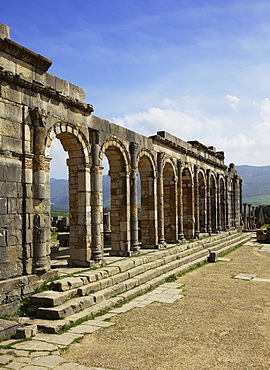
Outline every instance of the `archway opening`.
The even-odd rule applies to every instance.
[[[213,233],[217,232],[217,214],[216,203],[217,205],[216,198],[216,186],[215,181],[213,175],[211,175],[210,178],[210,185],[209,183],[210,189],[210,205],[211,223],[211,229]]]
[[[175,180],[175,176],[172,165],[171,163],[167,162],[164,167],[163,172],[163,183],[164,205],[164,235],[166,243],[175,243],[177,239],[177,234],[178,230],[177,225],[177,207],[178,203],[177,198],[177,184]]]
[[[106,155],[109,167],[110,185],[110,216],[111,238],[111,246],[110,255],[125,256],[130,248],[130,226],[128,220],[129,204],[128,181],[125,161],[120,149],[116,146],[110,145],[112,146],[107,147],[104,154]]]
[[[47,138],[47,148],[51,145],[51,141],[56,138],[60,140],[63,150],[68,153],[68,159],[66,160],[68,168],[68,185],[69,203],[68,207],[69,219],[69,235],[68,239],[69,253],[68,264],[71,266],[79,266],[86,267],[90,265],[91,255],[90,243],[91,241],[91,232],[90,199],[90,168],[86,166],[86,157],[83,148],[82,138],[78,132],[76,137],[74,132],[65,126],[61,127],[60,131],[58,127],[51,131],[50,135]],[[49,154],[48,149],[46,154]]]
[[[194,238],[195,223],[194,216],[194,205],[193,192],[192,179],[191,174],[188,168],[185,168],[182,173],[182,190],[183,202],[182,200],[183,206],[183,231],[185,239],[189,240],[190,239]]]
[[[103,157],[102,164],[103,169],[102,172],[102,186],[103,208],[103,237],[104,255],[108,255],[110,253],[111,247],[111,181],[109,167],[109,163],[107,158],[105,154]]]
[[[207,231],[207,226],[206,228],[207,223],[206,216],[206,184],[205,179],[202,173],[200,171],[198,175],[199,196],[199,227],[200,233],[206,233]]]
[[[154,172],[152,164],[149,158],[144,154],[140,159],[138,165],[139,174],[138,179],[138,190],[139,198],[138,202],[139,206],[139,227],[140,231],[139,235],[141,243],[141,248],[154,248],[158,243],[156,223],[156,219],[154,182]]]
[[[230,214],[231,222],[231,227],[235,227],[236,221],[235,223],[236,217],[236,211],[235,194],[235,183],[233,179],[231,181],[230,197],[231,209],[231,216]]]
[[[221,177],[220,182],[219,188],[220,190],[220,207],[219,211],[220,215],[220,226],[221,230],[226,230],[226,218],[225,213],[226,215],[225,197],[225,186],[224,181]]]
[[[51,240],[50,244],[51,256],[51,268],[59,268],[62,264],[67,265],[67,261],[69,257],[69,201],[68,170],[67,163],[68,153],[64,149],[59,139],[55,137],[50,148],[50,155],[51,159],[50,166],[50,222]]]

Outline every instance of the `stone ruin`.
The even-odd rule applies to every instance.
[[[93,115],[93,106],[86,103],[84,90],[47,72],[51,65],[52,61],[10,40],[10,28],[0,23],[0,220],[0,299],[2,312],[12,312],[17,306],[17,302],[54,274],[50,267],[50,159],[49,152],[52,141],[57,138],[68,153],[67,165],[69,172],[69,242],[70,250],[69,265],[87,267],[104,263],[103,213],[102,196],[102,160],[106,155],[110,168],[111,195],[110,223],[111,241],[110,255],[128,257],[139,253],[141,248],[160,248],[172,243],[177,243],[226,230],[241,229],[242,181],[232,163],[228,168],[224,163],[224,153],[195,141],[186,142],[164,131],[159,131],[151,137],[146,137]],[[137,170],[140,174],[141,192],[141,216],[138,218],[138,195]],[[141,243],[138,237],[139,221],[141,225]]]
[[[259,242],[266,243],[270,243],[270,226],[268,226],[266,230],[260,229],[262,230],[257,230],[257,241]]]

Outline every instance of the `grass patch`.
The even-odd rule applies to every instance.
[[[241,247],[246,243],[246,241],[242,243],[223,253],[218,256],[221,257],[225,256]],[[249,241],[251,239],[250,237]]]
[[[59,233],[60,232],[51,232],[51,242],[57,243],[58,242],[57,237]]]
[[[65,217],[69,217],[69,213],[61,212],[52,212],[50,213],[51,217],[55,217],[60,216]]]
[[[169,276],[165,279],[165,283],[171,283],[175,281],[176,279],[177,281],[177,276],[174,274],[173,274]]]

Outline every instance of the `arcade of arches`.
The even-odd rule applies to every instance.
[[[52,140],[59,139],[68,155],[67,162],[69,173],[70,249],[69,265],[89,266],[103,262],[102,161],[105,155],[108,159],[111,188],[111,255],[128,256],[139,253],[141,248],[157,248],[229,229],[241,229],[241,181],[232,163],[228,168],[224,163],[224,153],[195,141],[186,142],[162,130],[148,138],[93,115],[93,106],[85,103],[85,91],[48,73],[51,61],[9,40],[9,28],[0,24],[0,70],[1,83],[0,105],[1,137],[0,146],[1,222],[0,226],[1,270],[1,280],[23,275],[43,273],[50,269],[50,163],[49,150]],[[140,192],[138,192],[138,177],[140,181]]]

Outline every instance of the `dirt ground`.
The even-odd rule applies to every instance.
[[[168,369],[242,369],[270,369],[270,282],[250,281],[235,279],[231,277],[240,273],[252,274],[260,278],[270,278],[270,253],[264,252],[259,252],[259,246],[246,245],[227,255],[232,261],[208,264],[181,277],[177,281],[184,284],[184,298],[171,304],[154,303],[143,308],[138,308],[116,316],[111,319],[116,325],[102,329],[90,335],[86,335],[80,343],[73,344],[65,354],[66,360],[78,362],[82,365],[120,370],[151,369],[159,370]]]

